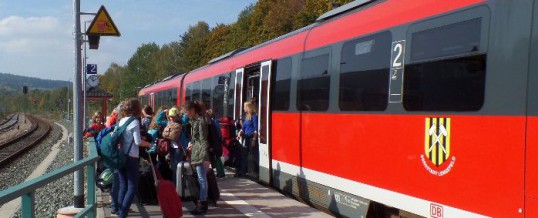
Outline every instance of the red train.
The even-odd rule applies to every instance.
[[[186,100],[201,100],[214,109],[217,115],[240,119],[242,102],[252,98],[258,100],[260,121],[260,180],[316,206],[326,208],[337,214],[350,217],[379,216],[383,213],[431,217],[538,217],[538,86],[538,2],[533,0],[358,0],[322,15],[314,24],[252,48],[232,52],[215,59],[202,68],[149,85],[140,91],[140,98],[154,106],[180,104]]]

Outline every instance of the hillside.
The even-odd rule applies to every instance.
[[[2,73],[0,73],[0,89],[9,90],[11,91],[16,90],[22,90],[22,86],[28,86],[32,89],[48,90],[66,87],[72,87],[71,82],[66,81],[54,80],[48,80],[17,75]]]

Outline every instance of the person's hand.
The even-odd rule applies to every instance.
[[[192,144],[190,141],[187,148],[188,151],[191,151],[192,149]]]
[[[140,147],[149,148],[151,147],[151,145],[148,141],[144,140],[143,139],[140,145],[139,144]]]

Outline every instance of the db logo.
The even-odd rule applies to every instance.
[[[430,207],[430,216],[433,218],[443,218],[443,207],[439,205],[433,204],[431,204]]]

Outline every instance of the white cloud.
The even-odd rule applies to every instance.
[[[0,72],[4,72],[36,77],[58,79],[65,79],[65,75],[72,71],[73,43],[71,31],[72,25],[61,23],[57,18],[48,16],[40,17],[32,17],[10,16],[0,20]]]

